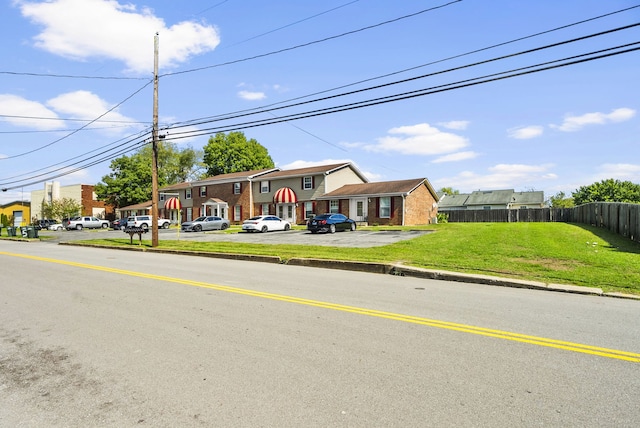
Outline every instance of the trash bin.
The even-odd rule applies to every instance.
[[[34,226],[27,226],[25,227],[20,227],[20,230],[22,238],[38,238],[37,231]]]
[[[14,237],[16,236],[16,232],[15,227],[7,227],[7,232],[9,237]]]
[[[28,238],[38,238],[38,230],[36,227],[32,226],[27,226],[27,232]]]

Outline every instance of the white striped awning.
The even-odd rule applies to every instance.
[[[166,200],[165,205],[165,209],[172,210],[177,210],[181,209],[181,204],[179,199],[175,197],[173,197]]]
[[[281,203],[296,203],[298,200],[296,194],[291,188],[285,187],[276,191],[273,198],[274,203],[278,204]]]

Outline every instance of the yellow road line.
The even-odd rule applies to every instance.
[[[252,290],[188,280],[160,275],[143,273],[107,267],[14,253],[0,252],[3,255],[52,263],[142,278],[151,279],[238,294],[334,310],[422,325],[473,334],[564,350],[632,362],[640,362],[640,353],[635,353],[546,338],[475,326],[413,316],[358,307],[344,305]]]

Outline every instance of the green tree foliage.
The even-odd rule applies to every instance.
[[[42,207],[42,211],[44,218],[61,220],[63,219],[85,214],[81,212],[82,208],[81,203],[71,198],[63,198],[51,201],[51,203],[43,202]]]
[[[460,193],[459,190],[454,189],[451,187],[442,187],[439,191],[439,193],[441,193],[449,195],[457,195]]]
[[[207,175],[212,176],[236,172],[240,172],[260,169],[273,168],[275,165],[266,148],[258,143],[255,139],[247,140],[245,136],[242,132],[230,132],[229,134],[219,133],[209,139],[208,143],[204,148],[204,163],[207,168]]]
[[[567,197],[564,192],[561,191],[550,197],[548,203],[550,207],[557,208],[570,208],[575,206],[574,199],[571,197]]]
[[[152,194],[152,160],[153,154],[151,145],[147,145],[130,156],[123,156],[112,161],[110,167],[112,172],[101,179],[103,180],[94,187],[98,199],[118,207],[122,207],[151,200]],[[203,168],[201,160],[202,153],[191,148],[179,149],[172,142],[164,141],[158,143],[158,186],[161,187],[200,178],[205,175],[201,172]]]
[[[583,186],[572,193],[573,198],[576,205],[580,205],[592,202],[613,202],[640,203],[640,185],[627,181],[623,181],[611,179],[607,179],[587,186]]]

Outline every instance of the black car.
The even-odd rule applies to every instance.
[[[115,230],[123,230],[126,228],[127,224],[127,218],[122,218],[124,219],[119,219],[115,220],[111,223],[111,227]]]
[[[308,221],[307,228],[311,233],[326,232],[334,233],[337,231],[343,231],[347,230],[354,231],[356,230],[356,222],[343,214],[335,213],[333,214],[324,214],[316,216]]]
[[[51,219],[41,219],[43,220],[39,220],[33,224],[34,228],[38,230],[47,230],[51,224],[54,224],[58,221]]]

